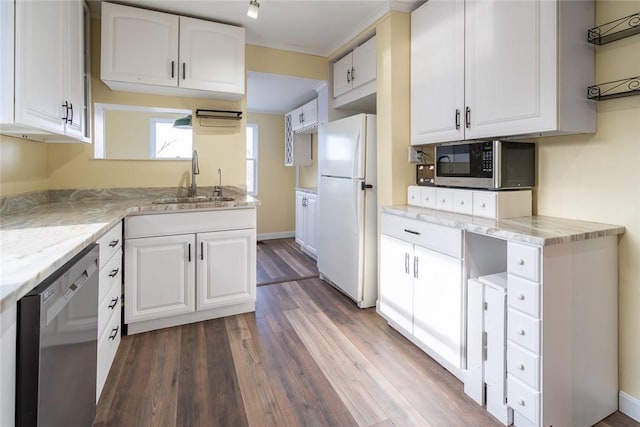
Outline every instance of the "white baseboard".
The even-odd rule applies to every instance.
[[[285,238],[290,238],[295,236],[295,232],[293,231],[289,231],[287,232],[267,233],[259,234],[257,235],[257,239],[258,241],[263,240],[280,239]]]
[[[636,421],[640,422],[640,400],[620,390],[619,395],[619,411],[630,417]]]

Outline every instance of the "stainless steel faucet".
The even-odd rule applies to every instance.
[[[192,164],[191,185],[189,191],[189,197],[193,197],[197,196],[197,194],[196,175],[200,174],[199,170],[198,159],[197,151],[195,150],[193,151],[192,160]]]
[[[223,196],[222,191],[222,187],[221,170],[222,169],[218,168],[217,173],[218,173],[219,181],[219,185],[214,190],[214,196],[222,197]]]

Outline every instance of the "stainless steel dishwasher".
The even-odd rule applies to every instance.
[[[84,250],[42,282],[18,302],[18,325],[16,393],[16,426],[49,426],[82,427],[91,426],[95,417],[98,297],[98,246],[94,244]]]

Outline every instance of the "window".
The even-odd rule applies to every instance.
[[[246,181],[247,193],[251,195],[256,195],[258,191],[257,181],[258,175],[258,125],[254,123],[247,124],[246,133]]]
[[[190,159],[192,156],[192,134],[191,129],[182,129],[172,127],[176,119],[164,118],[150,118],[150,159]]]

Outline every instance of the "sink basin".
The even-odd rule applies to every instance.
[[[211,196],[207,196],[203,195],[201,196],[179,197],[164,197],[158,200],[153,201],[152,203],[157,204],[175,204],[186,203],[209,202],[219,202],[232,201],[236,199],[232,197]]]

